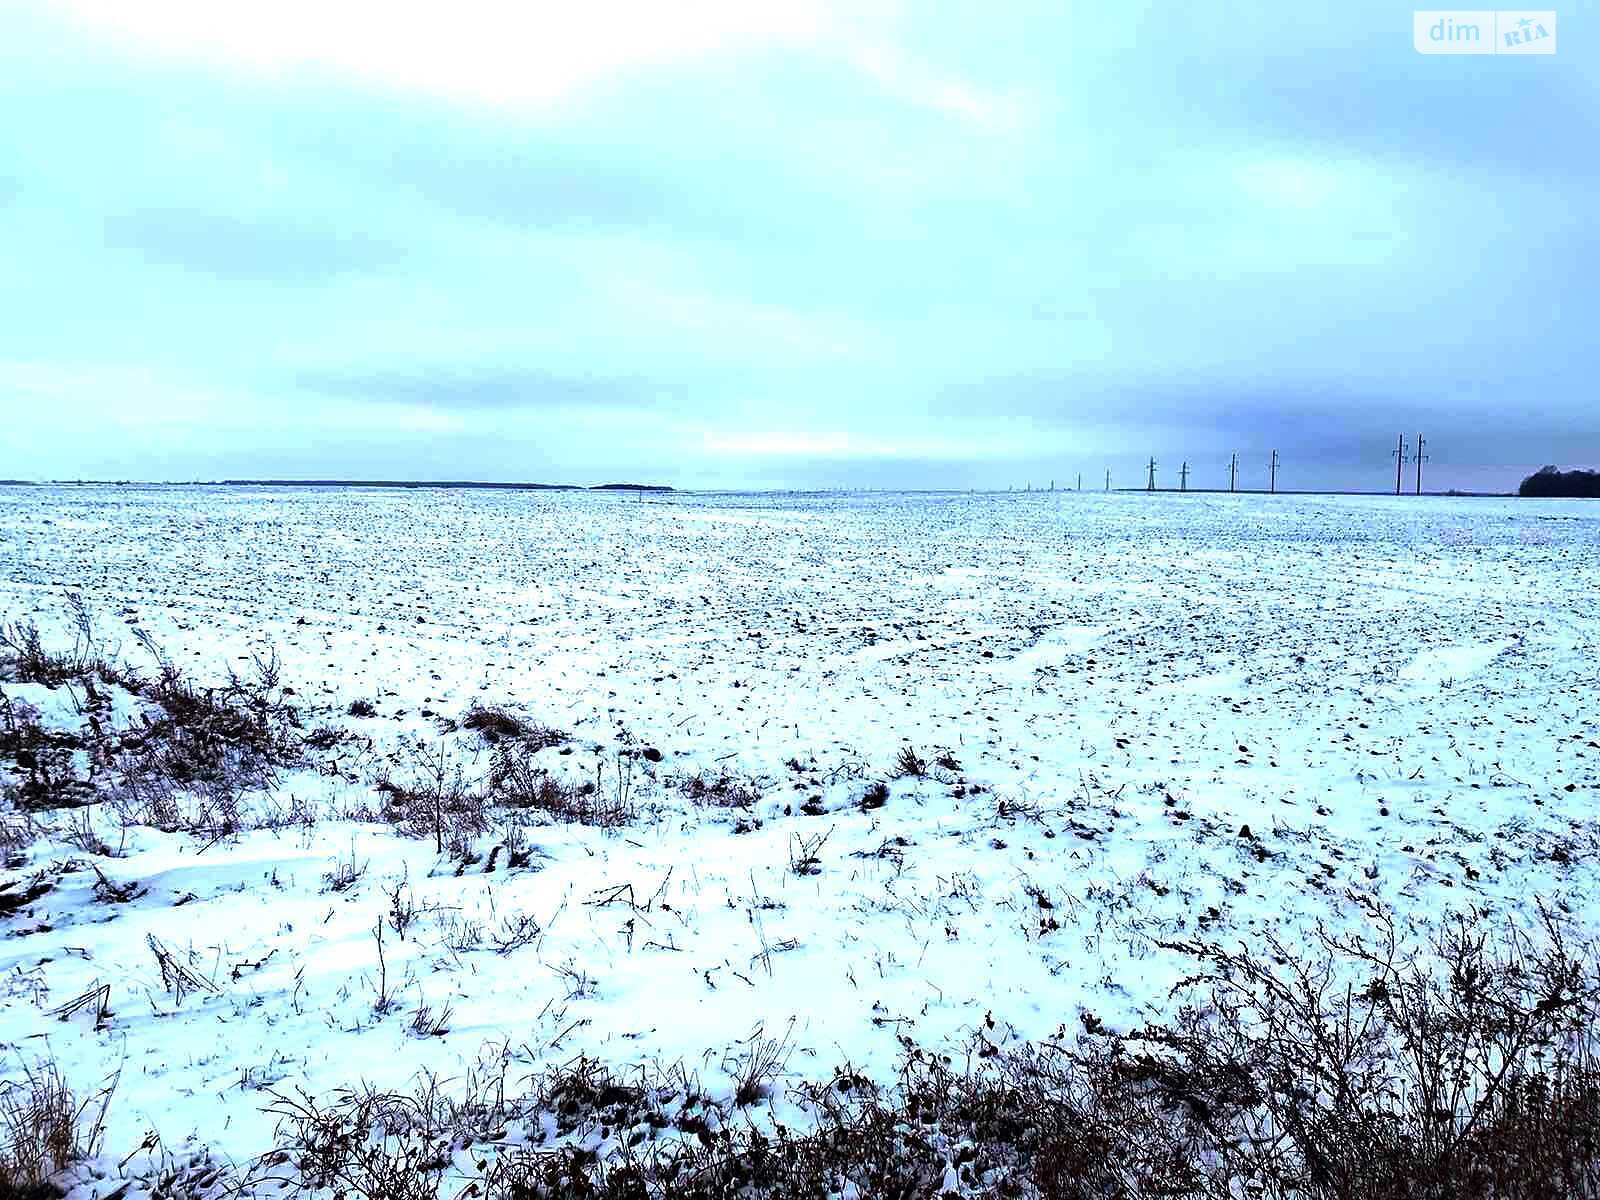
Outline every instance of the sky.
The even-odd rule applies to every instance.
[[[1560,10],[1555,55],[1421,56],[1412,47],[1412,10],[1389,3],[883,3],[861,0],[395,4],[391,1],[2,0],[0,18],[0,477],[48,479],[320,478],[662,483],[685,488],[964,488],[1141,484],[1153,456],[1159,485],[1225,486],[1236,453],[1242,487],[1262,486],[1275,448],[1283,488],[1392,488],[1397,435],[1427,437],[1425,487],[1506,490],[1542,464],[1600,465],[1600,203],[1600,6]]]

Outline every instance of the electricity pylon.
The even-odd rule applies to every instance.
[[[1152,456],[1149,461],[1148,466],[1148,476],[1147,491],[1155,491],[1155,469],[1157,465],[1156,461]]]
[[[1400,434],[1397,449],[1392,452],[1396,460],[1396,474],[1395,495],[1401,495],[1403,465],[1408,461],[1406,454],[1404,434]]]
[[[1280,459],[1278,451],[1274,450],[1271,453],[1269,472],[1269,491],[1275,494],[1276,488],[1276,474]]]
[[[1236,491],[1237,471],[1237,454],[1233,453],[1230,465],[1230,492]]]
[[[1420,497],[1422,476],[1422,463],[1429,457],[1422,452],[1425,442],[1423,435],[1418,433],[1416,443],[1417,447],[1416,454],[1416,483],[1415,487],[1416,493]]]
[[[1180,491],[1186,492],[1187,488],[1187,478],[1189,473],[1189,469],[1186,460],[1182,464],[1180,470]]]

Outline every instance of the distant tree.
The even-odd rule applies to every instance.
[[[1552,465],[1548,465],[1523,480],[1519,488],[1519,494],[1526,497],[1600,497],[1600,471],[1590,471],[1578,469],[1562,471]]]

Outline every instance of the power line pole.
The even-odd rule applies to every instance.
[[[1078,492],[1082,492],[1082,474],[1081,471],[1077,473],[1076,482],[1076,489]]]
[[[1422,452],[1425,442],[1423,435],[1419,433],[1416,439],[1416,494],[1420,496],[1422,476],[1422,463],[1429,457]]]
[[[1189,469],[1186,460],[1182,464],[1180,470],[1180,491],[1186,492],[1187,488],[1187,478],[1189,473]]]
[[[1230,492],[1236,491],[1237,469],[1237,454],[1233,453],[1230,465]]]
[[[1108,468],[1105,474],[1105,491],[1109,494],[1111,483],[1111,472]]]
[[[1392,453],[1396,459],[1396,474],[1395,495],[1400,495],[1401,491],[1403,466],[1407,460],[1403,432],[1399,437],[1397,449]]]
[[[1155,469],[1157,465],[1156,461],[1152,456],[1149,461],[1148,466],[1148,476],[1147,491],[1155,491]]]
[[[1269,491],[1275,494],[1276,488],[1276,474],[1280,459],[1279,458],[1279,451],[1273,450],[1271,454],[1269,473]]]

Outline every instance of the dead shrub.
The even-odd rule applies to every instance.
[[[495,803],[511,809],[533,809],[564,817],[570,814],[572,799],[571,790],[559,783],[533,759],[533,749],[524,743],[513,741],[500,743],[496,748],[487,780],[488,791]]]
[[[1160,1047],[1170,1081],[1201,1098],[1226,1132],[1220,1153],[1237,1179],[1265,1181],[1278,1194],[1390,1200],[1526,1200],[1600,1194],[1600,986],[1592,962],[1569,946],[1568,931],[1541,905],[1535,929],[1458,915],[1449,919],[1421,956],[1402,953],[1392,917],[1367,897],[1354,896],[1372,933],[1362,936],[1319,935],[1315,954],[1297,954],[1270,935],[1261,954],[1187,943],[1177,946],[1204,963],[1211,1016],[1190,1029],[1144,1036],[1147,1044]]]
[[[136,635],[157,666],[154,678],[137,677],[102,654],[81,600],[69,596],[78,633],[69,651],[50,651],[31,622],[0,626],[0,656],[7,674],[67,689],[84,724],[76,732],[45,728],[35,710],[0,693],[0,765],[6,799],[23,812],[83,806],[103,799],[111,802],[124,825],[147,825],[211,840],[230,835],[247,825],[242,798],[249,792],[266,798],[277,785],[280,770],[305,763],[308,749],[327,751],[351,738],[328,728],[301,735],[301,717],[280,682],[277,655],[270,649],[253,654],[248,673],[229,672],[226,685],[203,688],[179,670],[145,631]],[[116,728],[111,721],[112,685],[145,702],[128,726]]]
[[[322,725],[305,734],[301,739],[302,745],[315,750],[324,751],[332,749],[349,740],[351,735],[338,727],[329,725]]]
[[[376,785],[383,798],[382,816],[407,836],[434,839],[437,854],[448,850],[463,857],[469,853],[471,842],[490,828],[487,799],[483,790],[468,783],[461,765],[443,742],[435,747],[411,746],[408,752],[410,770],[403,783],[386,776]]]
[[[519,740],[498,743],[486,783],[487,795],[493,803],[512,809],[540,811],[564,822],[611,828],[630,822],[636,816],[632,802],[633,760],[618,758],[609,777],[603,762],[596,765],[596,779],[574,787],[560,782],[533,759],[538,750],[537,741]]]
[[[875,781],[864,790],[857,806],[864,811],[870,811],[885,807],[890,797],[890,792],[888,787],[883,781]]]
[[[446,1094],[437,1078],[424,1074],[412,1092],[384,1092],[366,1086],[343,1089],[323,1103],[306,1093],[276,1094],[268,1111],[279,1119],[280,1148],[259,1160],[249,1173],[254,1181],[275,1181],[293,1191],[330,1188],[335,1194],[390,1200],[438,1200],[440,1184],[453,1169],[451,1154],[455,1148],[488,1142],[500,1134],[510,1113],[504,1098],[504,1076],[467,1076],[459,1098]]]
[[[322,1109],[304,1100],[284,1110],[285,1160],[302,1164],[301,1186],[374,1185],[417,1174],[487,1200],[543,1198],[808,1200],[822,1195],[1019,1197],[1034,1200],[1565,1200],[1600,1197],[1600,1070],[1593,1055],[1599,1013],[1592,964],[1569,947],[1565,930],[1548,918],[1533,931],[1456,920],[1421,959],[1399,955],[1387,918],[1373,908],[1370,940],[1323,938],[1312,954],[1295,954],[1269,939],[1260,953],[1183,943],[1204,969],[1189,985],[1206,1002],[1189,1005],[1172,1024],[1115,1035],[1086,1013],[1078,1038],[1000,1049],[981,1028],[963,1061],[908,1045],[899,1078],[883,1088],[846,1069],[824,1084],[797,1084],[789,1097],[811,1116],[810,1128],[759,1127],[738,1117],[738,1107],[767,1097],[784,1061],[786,1041],[757,1035],[729,1060],[736,1095],[714,1103],[679,1071],[626,1080],[584,1058],[534,1077],[523,1096],[457,1122],[445,1118],[436,1095],[394,1098],[348,1093]],[[491,1144],[496,1123],[516,1116],[537,1140],[521,1145]],[[450,1150],[473,1147],[452,1179]]]

